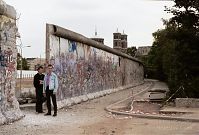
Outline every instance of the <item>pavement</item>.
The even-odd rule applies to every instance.
[[[170,117],[173,118],[175,119],[176,118],[179,120],[186,121],[199,122],[199,108],[185,108],[181,107],[183,108],[171,107],[165,107],[161,109],[160,112],[167,113],[171,113],[174,115]],[[177,113],[182,114],[182,115],[175,117],[176,112]]]
[[[136,112],[132,110],[131,111],[124,109],[118,109],[121,108],[129,108],[126,106],[129,106],[129,102],[132,102],[132,99],[140,101],[146,101],[148,104],[149,98],[149,93],[148,91],[156,89],[163,90],[168,89],[167,85],[165,83],[157,81],[151,81],[151,86],[127,98],[112,104],[106,107],[105,110],[112,113],[113,114],[121,115],[125,115],[134,117],[143,118],[153,119],[172,120],[182,121],[193,122],[199,122],[199,108],[182,108],[167,106],[165,106],[159,110],[158,109],[158,113],[154,111],[152,114],[140,112],[141,111]],[[146,105],[145,109],[148,107],[147,104]],[[122,104],[124,105],[121,105]]]
[[[13,123],[6,125],[0,126],[0,135],[199,135],[199,127],[198,123],[194,122],[186,122],[170,120],[154,119],[141,119],[136,117],[120,115],[116,115],[111,113],[104,110],[104,108],[112,104],[122,100],[126,99],[134,93],[135,94],[140,92],[150,87],[151,85],[151,81],[146,81],[144,84],[133,88],[120,91],[95,99],[68,107],[58,110],[58,117],[48,116],[44,116],[44,114],[39,114],[35,113],[34,107],[24,107],[22,111],[26,116],[22,119]],[[120,104],[123,105],[124,101]]]
[[[136,100],[149,100],[149,93],[148,91],[156,89],[164,90],[169,88],[167,86],[165,83],[155,80],[149,79],[145,80],[145,81],[149,82],[147,86],[147,87],[141,89],[139,92],[137,91],[132,92],[132,95],[128,97],[110,105],[106,107],[105,106],[105,110],[114,114],[131,116],[141,118],[157,119],[170,120],[186,121],[195,122],[199,122],[199,108],[181,108],[168,106],[164,106],[159,112],[161,113],[160,115],[156,114],[150,115],[152,114],[132,114],[131,112],[123,111],[118,111],[118,108],[124,107],[130,104],[128,104],[132,98]],[[35,103],[29,103],[31,104],[26,104],[20,105],[20,107],[22,110],[26,109],[35,109]],[[46,111],[46,107],[44,103],[44,108]],[[120,104],[123,102],[123,105]]]

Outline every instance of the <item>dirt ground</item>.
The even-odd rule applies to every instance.
[[[24,88],[34,87],[33,84],[33,78],[28,78],[24,79],[24,77],[21,81],[21,87]],[[19,90],[20,84],[20,79],[17,79],[16,82],[16,90]]]
[[[145,84],[134,88],[122,91],[115,93],[96,99],[80,104],[67,108],[62,109],[58,111],[58,117],[44,116],[44,114],[36,114],[33,109],[29,109],[23,110],[26,115],[26,117],[21,120],[16,122],[9,125],[0,126],[0,135],[199,135],[199,123],[182,122],[165,120],[158,120],[142,119],[130,117],[122,116],[116,116],[109,113],[104,110],[105,107],[115,102],[123,99],[128,97],[132,94],[132,90],[134,91],[133,94],[145,88],[150,86],[150,82],[146,82]]]

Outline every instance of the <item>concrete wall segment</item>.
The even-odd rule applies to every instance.
[[[118,52],[113,49],[103,45],[103,46],[99,43],[89,39],[81,35],[66,29],[60,27],[55,25],[47,24],[46,31],[46,48],[47,64],[53,64],[55,71],[59,78],[59,87],[57,95],[57,98],[60,106],[65,106],[62,104],[65,100],[70,98],[76,101],[76,97],[87,95],[86,96],[90,99],[96,98],[114,92],[118,89],[121,90],[127,86],[134,86],[143,83],[144,76],[143,69],[143,64],[135,59],[125,54]]]

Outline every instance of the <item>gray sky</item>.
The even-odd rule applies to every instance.
[[[105,44],[112,48],[112,43],[113,37],[112,33],[116,31],[118,27],[119,32],[125,32],[128,36],[128,46],[151,46],[153,41],[152,33],[161,28],[163,28],[161,18],[168,18],[172,15],[167,14],[164,10],[164,6],[172,6],[173,2],[163,1],[135,0],[5,0],[7,4],[14,6],[17,11],[18,15],[21,14],[20,18],[18,22],[19,31],[21,35],[22,41],[24,46],[29,45],[32,47],[30,48],[23,48],[23,56],[28,57],[36,57],[45,56],[45,24],[50,23],[58,25],[84,35],[87,37],[94,37],[95,25],[97,28],[98,36],[105,38]]]

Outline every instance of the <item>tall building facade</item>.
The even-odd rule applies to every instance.
[[[136,53],[136,56],[147,56],[151,49],[151,46],[140,46],[142,47],[138,47],[138,49]]]
[[[127,38],[128,34],[127,36],[123,31],[122,35],[121,33],[117,31],[116,33],[113,33],[113,49],[117,50],[121,52],[126,53],[127,51],[128,43]]]

